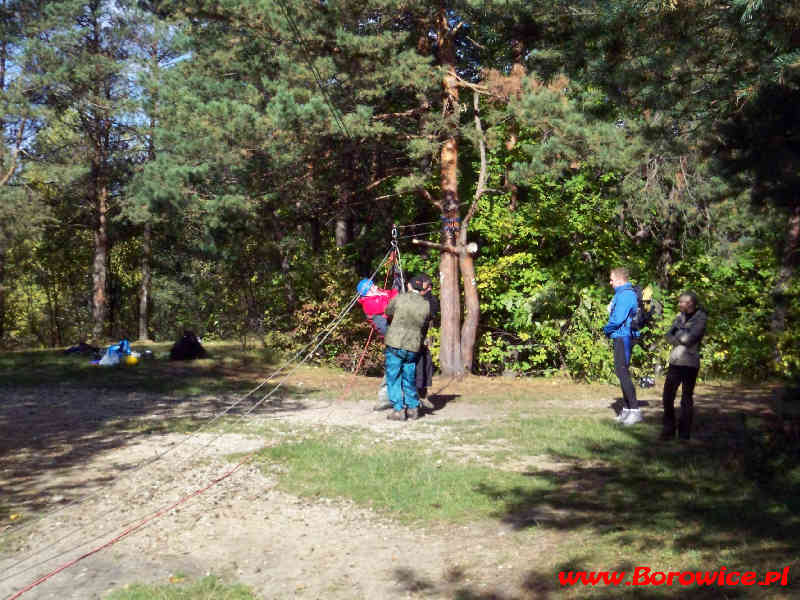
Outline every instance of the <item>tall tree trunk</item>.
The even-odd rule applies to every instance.
[[[323,245],[322,244],[322,227],[319,218],[311,218],[310,222],[311,236],[311,249],[313,255],[318,256],[322,254]]]
[[[776,342],[785,330],[790,298],[789,293],[791,285],[797,266],[800,261],[800,201],[796,201],[790,210],[781,262],[776,281],[772,291],[774,302],[774,308],[770,327],[773,338]],[[780,349],[776,344],[774,356],[775,360],[781,361]]]
[[[292,311],[296,308],[298,301],[298,297],[292,282],[292,254],[282,242],[285,234],[283,222],[276,212],[273,212],[273,220],[271,224],[275,241],[275,246],[280,258],[280,266],[285,297],[288,309]]]
[[[0,246],[0,347],[4,339],[5,329],[6,299],[5,276],[6,248]],[[0,43],[0,91],[5,91],[5,78],[7,59],[7,41],[3,39]],[[11,176],[11,172],[6,178],[5,173],[5,167],[2,154],[0,152],[0,177],[3,181],[3,185]],[[3,135],[5,131],[5,122],[0,116],[0,135]],[[2,5],[5,10],[5,2]]]
[[[458,243],[462,250],[459,255],[459,265],[464,288],[465,311],[461,333],[461,355],[463,368],[466,373],[471,372],[474,364],[474,349],[476,341],[480,314],[480,307],[473,256],[466,250],[468,228],[479,201],[485,190],[488,171],[485,140],[480,115],[480,105],[478,92],[473,90],[473,103],[475,127],[478,134],[480,165],[473,201],[462,223],[462,227],[459,233]]]
[[[141,282],[139,298],[139,308],[138,339],[146,342],[149,338],[148,332],[150,302],[152,279],[151,267],[152,249],[152,226],[150,222],[146,222],[144,225],[142,245],[141,272]]]
[[[337,186],[338,198],[336,201],[337,211],[335,221],[335,243],[337,248],[342,248],[353,241],[354,237],[353,232],[353,227],[352,206],[354,198],[354,190],[356,186],[351,178],[346,178]],[[349,149],[342,151],[341,159],[342,161],[342,168],[347,169],[350,173],[355,174],[356,170],[355,161]]]
[[[5,331],[6,297],[5,276],[6,251],[5,248],[0,247],[0,345],[1,347],[4,339]]]
[[[463,372],[468,373],[472,371],[474,360],[474,351],[480,314],[480,308],[473,256],[463,251],[459,256],[459,265],[464,286],[465,313],[461,333],[461,356]],[[464,246],[466,243],[466,235],[464,235]]]
[[[142,243],[141,274],[141,281],[139,297],[139,308],[138,339],[143,342],[149,339],[148,333],[150,312],[152,281],[152,224],[149,220],[144,223]],[[151,116],[149,125],[148,156],[148,161],[152,163],[155,159],[155,148],[154,141],[156,122],[155,116]],[[158,72],[158,54],[157,47],[153,46],[150,51],[155,72]],[[156,102],[153,109],[154,113],[159,109]]]
[[[440,259],[441,329],[440,364],[443,375],[460,376],[464,371],[461,353],[461,314],[459,280],[459,258],[454,252],[442,251]],[[442,196],[441,203],[441,213],[443,225],[442,244],[455,247],[459,239],[460,221],[457,172],[458,152],[457,136],[453,132],[442,144],[440,153],[441,169],[440,183]],[[443,109],[446,120],[458,119],[459,102],[458,81],[455,71],[455,50],[446,11],[442,8],[437,16],[438,51],[439,59],[445,70],[443,81]],[[455,130],[455,124],[450,123],[451,130]]]
[[[94,169],[92,191],[94,195],[95,217],[93,275],[93,338],[96,343],[102,341],[108,306],[107,289],[107,270],[109,245],[108,230],[108,190],[105,184],[99,180],[98,169]]]

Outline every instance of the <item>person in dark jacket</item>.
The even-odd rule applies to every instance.
[[[386,308],[386,313],[391,319],[385,338],[385,369],[389,399],[393,406],[393,410],[387,417],[392,420],[416,419],[419,415],[418,411],[419,401],[416,388],[415,375],[418,354],[423,340],[422,331],[429,319],[430,304],[408,283],[408,293],[399,295],[392,299]]]
[[[438,315],[440,308],[439,300],[432,292],[432,280],[428,275],[421,273],[411,278],[409,282],[412,288],[418,291],[423,298],[429,303],[430,313],[427,321],[422,331],[422,337],[423,341],[420,350],[416,367],[416,386],[420,404],[424,408],[432,411],[435,407],[427,398],[427,389],[432,385],[433,365],[432,356],[428,345],[427,334],[430,324]]]
[[[661,440],[670,440],[675,437],[676,429],[674,401],[678,387],[682,386],[680,410],[677,427],[679,437],[686,440],[690,439],[693,416],[693,393],[699,370],[701,342],[706,329],[707,315],[699,306],[696,294],[690,291],[685,291],[680,295],[678,305],[680,311],[666,335],[667,341],[673,346],[669,359],[669,365],[662,395],[663,413]]]
[[[610,271],[609,283],[614,290],[614,296],[609,308],[609,319],[603,330],[606,336],[612,339],[613,347],[615,371],[619,379],[623,395],[623,407],[616,420],[626,426],[643,421],[636,396],[635,388],[630,375],[629,368],[632,345],[636,334],[631,328],[631,320],[637,309],[638,305],[637,297],[632,285],[629,281],[629,272],[627,268],[619,267]]]

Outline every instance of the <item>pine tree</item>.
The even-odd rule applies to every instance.
[[[784,212],[787,224],[779,250],[781,268],[773,292],[776,304],[771,326],[777,338],[781,334],[786,316],[786,296],[797,271],[796,250],[800,245],[800,198],[777,190],[785,183],[791,187],[795,162],[793,112],[785,107],[797,102],[799,86],[800,44],[796,33],[800,28],[800,8],[797,3],[754,0],[730,0],[714,2],[592,2],[576,30],[572,67],[587,80],[603,87],[611,98],[628,111],[649,116],[663,123],[659,144],[671,138],[688,148],[671,167],[672,190],[689,202],[683,169],[688,160],[698,161],[688,170],[705,174],[707,184],[714,173],[708,168],[721,166],[716,183],[724,183],[717,192],[702,199],[709,204],[721,199],[741,198],[745,190],[756,204],[766,202]],[[769,150],[762,144],[760,125],[774,138]],[[774,118],[764,116],[757,107],[779,110]],[[784,172],[776,178],[777,164]],[[766,153],[753,152],[758,146]],[[770,156],[768,168],[763,157]]]
[[[42,100],[54,113],[37,139],[37,161],[48,164],[60,187],[83,188],[94,239],[92,269],[93,338],[99,341],[103,338],[108,310],[107,282],[108,276],[108,260],[111,244],[109,220],[118,205],[127,166],[131,121],[136,113],[132,73],[129,69],[129,44],[137,23],[130,21],[129,2],[63,0],[46,3],[38,26],[40,33],[27,50],[35,57],[39,75],[45,83]]]
[[[0,342],[4,339],[6,316],[6,279],[9,268],[9,253],[14,244],[20,240],[34,237],[44,215],[34,188],[26,186],[24,175],[24,147],[29,144],[40,124],[42,113],[35,100],[41,88],[35,77],[30,77],[25,60],[25,49],[33,30],[32,25],[38,16],[42,3],[29,0],[1,0],[0,5],[0,139],[3,143],[0,147]]]

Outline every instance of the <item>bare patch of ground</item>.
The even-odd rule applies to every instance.
[[[0,597],[7,599],[42,576],[136,528],[116,543],[84,559],[22,595],[26,599],[93,599],[128,583],[164,582],[177,575],[192,577],[211,573],[248,584],[263,598],[381,599],[386,598],[459,598],[504,600],[545,597],[550,583],[531,579],[532,568],[552,573],[555,548],[569,542],[569,534],[528,527],[522,531],[513,523],[487,522],[456,527],[407,527],[344,500],[301,499],[277,490],[276,481],[248,463],[227,477],[236,464],[230,455],[253,452],[266,443],[263,439],[237,434],[142,433],[129,429],[129,419],[157,422],[182,416],[215,415],[232,405],[234,398],[181,399],[155,395],[65,388],[6,390],[0,404],[0,536]],[[360,380],[359,402],[299,395],[266,404],[247,417],[251,421],[278,419],[289,428],[364,427],[386,439],[411,439],[448,445],[458,460],[479,460],[482,448],[452,441],[446,422],[470,420],[487,424],[511,408],[510,400],[482,404],[460,400],[467,385],[473,398],[481,385],[492,398],[522,399],[531,390],[513,382],[470,379],[433,392],[437,411],[414,423],[387,422],[384,412],[374,412],[374,380]],[[537,392],[537,412],[611,415],[617,391],[611,386],[583,386],[545,381]],[[556,472],[565,466],[548,457],[518,456],[501,467],[520,472],[542,469]],[[736,411],[768,416],[768,398],[763,392],[735,395]],[[698,404],[711,410],[728,389],[710,387],[698,390]],[[641,393],[651,419],[659,415],[658,390]],[[347,390],[347,381],[315,381],[313,375],[305,385]],[[13,528],[8,526],[16,515],[46,515]],[[597,465],[584,482],[588,487],[606,477]],[[167,508],[221,478],[217,484],[173,508]],[[531,514],[532,524],[553,515]]]

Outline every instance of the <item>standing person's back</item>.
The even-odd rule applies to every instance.
[[[434,404],[426,399],[428,388],[432,385],[433,369],[433,362],[431,352],[426,338],[430,325],[438,315],[441,307],[438,300],[432,291],[432,281],[430,277],[422,272],[412,277],[409,282],[412,288],[418,291],[422,297],[429,303],[430,312],[421,334],[423,339],[417,359],[416,370],[416,386],[421,406],[428,410],[435,410]]]
[[[392,318],[385,339],[385,368],[389,399],[393,406],[393,411],[387,418],[394,420],[417,419],[419,402],[415,382],[415,371],[417,358],[422,341],[422,332],[427,322],[430,311],[430,305],[420,294],[409,285],[407,293],[395,297],[386,308],[386,314]]]
[[[423,339],[422,334],[423,329],[427,324],[430,311],[429,303],[419,294],[414,291],[394,297],[386,308],[386,312],[392,319],[385,337],[385,344],[389,346],[414,352],[418,352]]]

